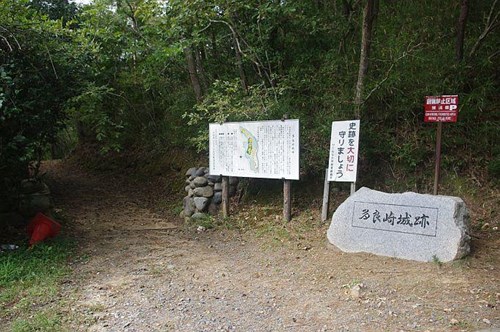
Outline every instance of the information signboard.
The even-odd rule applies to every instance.
[[[299,120],[263,121],[241,122],[218,124],[214,123],[209,125],[209,164],[210,174],[228,176],[298,180],[299,176]]]
[[[352,120],[350,121],[338,121],[332,123],[330,150],[328,174],[328,181],[343,182],[356,182],[359,144],[360,120]]]
[[[458,110],[458,95],[444,95],[440,96],[426,96],[425,99],[424,112],[425,110],[424,118],[424,122],[457,122]]]

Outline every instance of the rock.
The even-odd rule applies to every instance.
[[[197,187],[203,187],[207,185],[208,184],[208,180],[204,177],[202,176],[198,176],[193,180],[193,184]]]
[[[218,191],[219,192],[215,192],[213,196],[212,201],[215,204],[220,204],[222,201],[222,192]]]
[[[21,194],[31,194],[36,193],[48,195],[50,194],[50,192],[49,188],[45,183],[38,179],[24,179],[23,181],[22,179],[20,186],[20,190]]]
[[[185,196],[183,200],[183,205],[184,215],[185,217],[189,217],[192,216],[195,211],[196,205],[195,207],[194,200],[194,199],[188,196]]]
[[[38,212],[47,212],[52,206],[51,202],[50,195],[46,194],[42,194],[32,193],[34,194],[22,195],[19,204],[19,211],[24,217],[28,217],[33,216]]]
[[[468,229],[468,213],[463,200],[457,197],[427,195],[408,192],[401,194],[391,194],[380,192],[366,188],[362,188],[340,205],[334,214],[327,235],[330,242],[345,252],[366,252],[380,255],[427,262],[437,260],[441,262],[446,262],[462,258],[470,252]]]
[[[203,212],[207,208],[209,201],[209,199],[205,197],[194,197],[194,203],[196,207],[196,208],[199,212]]]
[[[196,167],[193,167],[189,168],[185,174],[185,175],[191,177],[189,176],[193,176],[196,173],[197,169]]]
[[[358,299],[362,297],[362,294],[364,286],[363,284],[358,284],[351,287],[350,292],[351,298],[356,299]]]
[[[218,183],[222,181],[222,177],[219,175],[208,175],[207,178],[210,181],[216,183]]]
[[[193,190],[194,195],[198,197],[205,197],[209,198],[212,197],[214,192],[212,187],[208,186],[204,187],[198,187]]]
[[[196,176],[204,176],[206,174],[207,168],[205,167],[202,167],[198,168],[194,174]]]
[[[215,183],[214,186],[214,191],[222,191],[222,184],[218,182],[219,183]]]
[[[186,196],[193,197],[194,196],[194,192],[193,189],[190,188],[188,192],[188,195]]]
[[[205,220],[206,219],[210,217],[205,213],[198,212],[191,215],[191,220],[196,222],[197,221]]]
[[[189,185],[191,189],[195,189],[196,187],[193,181],[191,181]]]
[[[197,227],[197,232],[201,233],[202,232],[206,231],[206,227],[200,225],[200,226]]]
[[[188,190],[192,190],[191,189],[190,185],[186,185],[188,186],[185,186],[185,191],[188,192],[190,191]]]

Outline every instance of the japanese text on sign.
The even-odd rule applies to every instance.
[[[299,120],[294,120],[280,121],[240,122],[236,123],[214,124],[209,124],[209,162],[210,174],[219,175],[245,177],[287,179],[299,180]]]
[[[357,171],[358,151],[359,144],[360,120],[352,120],[350,121],[343,121],[333,122],[332,125],[328,174],[328,181],[345,182],[356,182]]]
[[[442,96],[426,96],[424,108],[424,122],[456,122],[458,115],[458,95],[444,95]]]
[[[412,234],[435,237],[437,228],[438,208],[427,207],[400,205],[366,202],[355,202],[354,204],[354,210],[352,222],[352,227],[366,228],[387,231]]]

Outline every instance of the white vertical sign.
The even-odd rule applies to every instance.
[[[343,182],[356,182],[359,144],[360,122],[359,120],[353,120],[349,121],[342,121],[332,122],[328,176],[328,181]]]

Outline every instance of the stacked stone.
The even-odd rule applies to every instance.
[[[49,187],[45,183],[38,179],[26,179],[21,182],[21,185],[19,199],[19,212],[25,217],[30,217],[34,216],[38,212],[47,213],[52,206],[50,191]]]
[[[208,167],[192,167],[186,171],[186,185],[185,190],[187,193],[183,200],[183,210],[180,216],[195,219],[202,214],[208,213],[212,215],[217,215],[222,201],[222,177],[219,175],[210,175]],[[230,177],[229,180],[229,195],[233,197],[237,190],[238,178]]]

